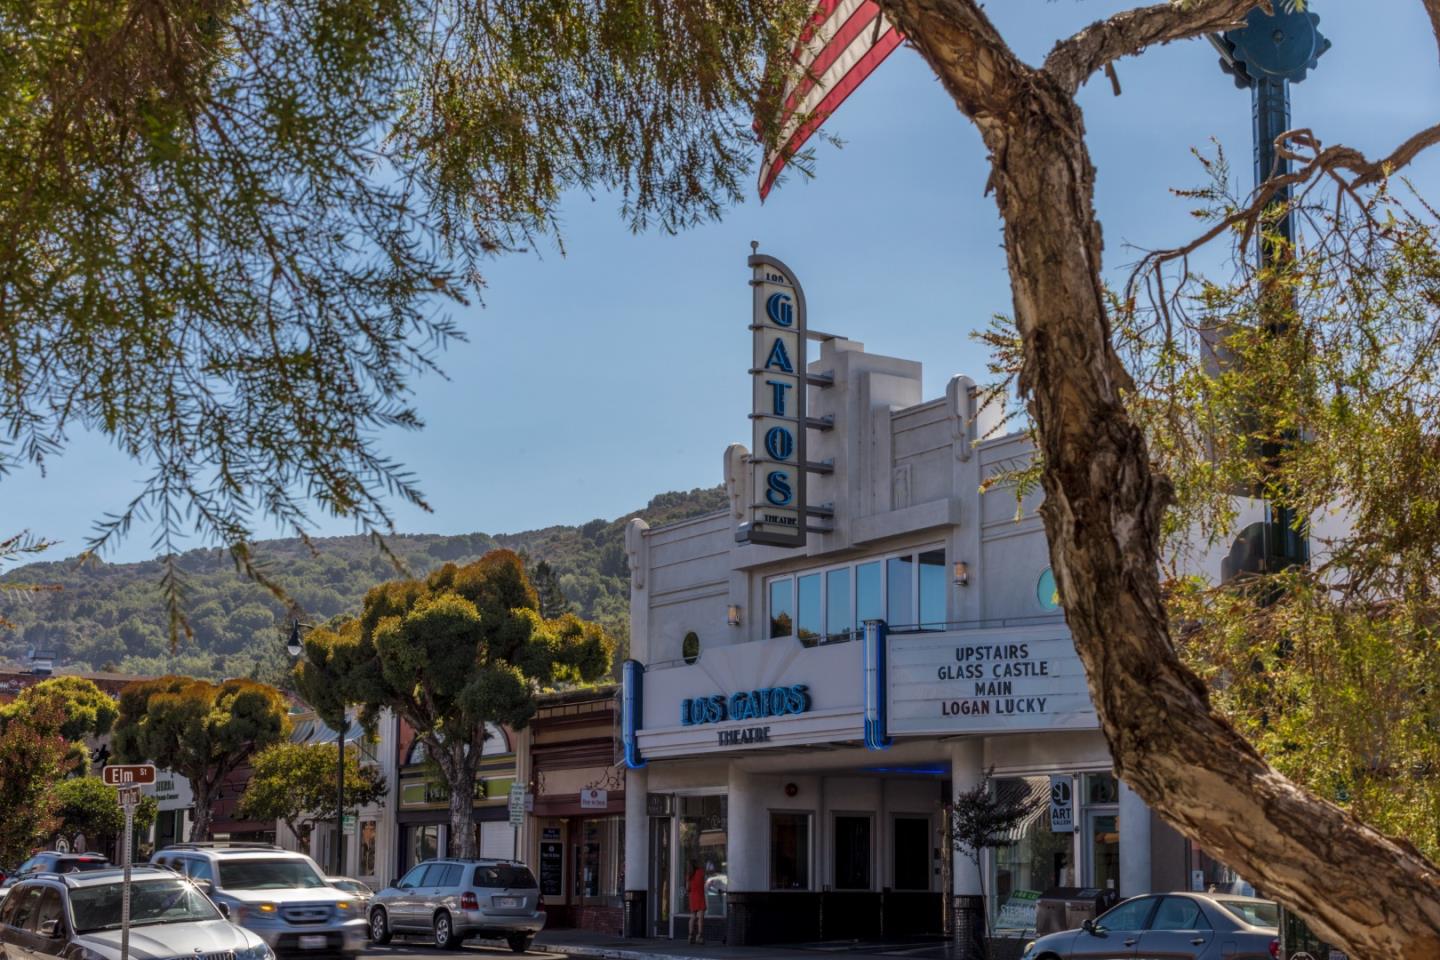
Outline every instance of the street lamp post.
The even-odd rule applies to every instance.
[[[344,805],[345,747],[347,724],[343,712],[340,721],[336,728],[337,760],[337,810],[335,823],[336,833],[334,860],[335,876],[344,876]],[[309,628],[309,624],[301,624],[298,619],[292,619],[291,627],[286,646],[287,653],[293,658],[297,658],[303,650],[300,631],[302,626]]]
[[[1245,28],[1209,36],[1221,56],[1221,69],[1233,77],[1237,87],[1251,89],[1256,187],[1272,177],[1291,173],[1290,161],[1276,153],[1276,139],[1290,128],[1289,85],[1302,81],[1331,43],[1318,32],[1319,17],[1292,4],[1275,3],[1273,15],[1257,7],[1248,14]],[[1296,566],[1309,562],[1309,541],[1292,506],[1266,501],[1264,522],[1245,529],[1237,540],[1224,579],[1240,574]],[[1273,202],[1286,205],[1285,215],[1273,227],[1287,247],[1294,241],[1294,216],[1288,208],[1291,192],[1288,185],[1278,189]],[[1272,264],[1275,251],[1262,232],[1257,231],[1257,259],[1262,270]],[[1269,463],[1281,454],[1284,443],[1272,441],[1264,444],[1260,455]]]

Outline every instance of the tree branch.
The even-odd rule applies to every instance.
[[[1432,24],[1432,28],[1438,45],[1440,45],[1440,0],[1423,0],[1424,6]]]
[[[1094,73],[1122,57],[1139,53],[1149,47],[1235,27],[1240,24],[1251,9],[1261,6],[1264,0],[1200,0],[1191,3],[1164,2],[1124,12],[1096,22],[1056,45],[1045,61],[1044,67],[1066,91],[1072,94]],[[1440,0],[1425,0],[1426,4],[1440,6]]]

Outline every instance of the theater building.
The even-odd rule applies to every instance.
[[[632,574],[632,658],[624,667],[622,738],[626,755],[624,889],[628,935],[682,938],[690,918],[685,879],[696,864],[704,875],[707,938],[742,944],[893,937],[923,932],[972,936],[983,910],[993,931],[1020,936],[1034,925],[1036,897],[1051,887],[1085,887],[1128,895],[1187,886],[1187,848],[1112,774],[1112,766],[1057,599],[1035,492],[1017,504],[1015,487],[997,481],[1032,457],[1022,434],[998,435],[999,418],[969,377],[953,376],[940,397],[924,398],[920,362],[871,354],[859,342],[807,330],[803,294],[784,263],[752,256],[754,437],[750,450],[734,444],[723,455],[729,510],[653,529],[637,518],[626,531]],[[952,802],[992,772],[995,791],[1032,803],[1033,812],[977,866],[953,851],[948,827]]]

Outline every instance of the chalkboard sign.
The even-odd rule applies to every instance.
[[[559,897],[563,892],[563,844],[559,842],[541,842],[540,847],[539,882],[542,895],[546,896]]]

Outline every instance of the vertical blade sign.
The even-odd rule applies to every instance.
[[[803,547],[806,537],[806,312],[803,292],[790,269],[773,257],[755,254],[749,257],[753,297],[752,324],[753,354],[751,371],[753,391],[752,494],[748,523],[741,526],[736,539],[753,543],[790,547]]]

